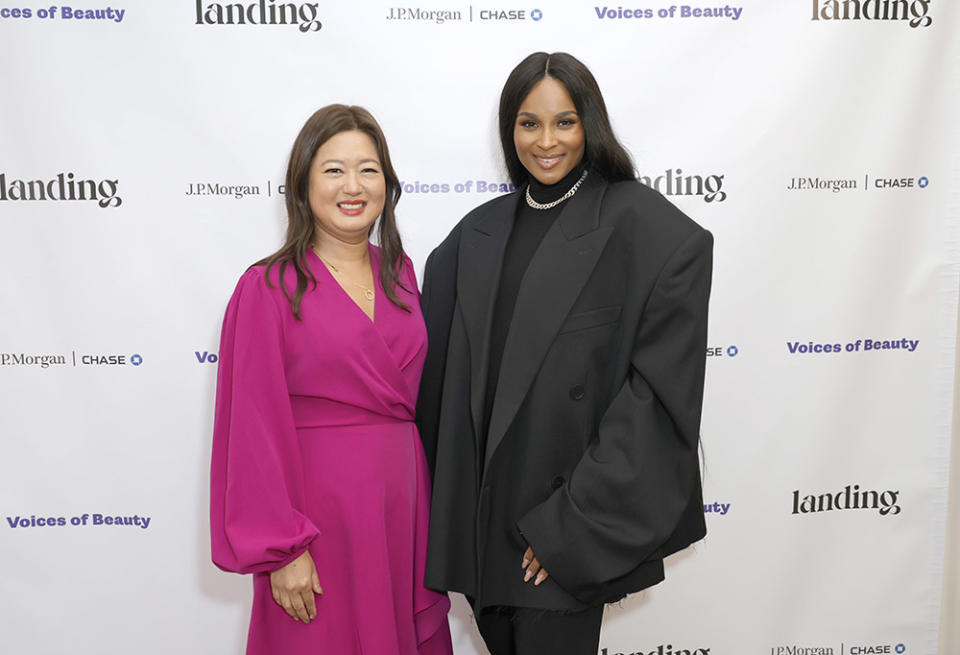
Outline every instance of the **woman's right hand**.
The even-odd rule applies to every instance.
[[[309,551],[305,551],[302,555],[276,571],[271,572],[270,581],[273,598],[293,619],[307,623],[316,617],[316,606],[314,594],[323,594],[321,588],[315,566]]]

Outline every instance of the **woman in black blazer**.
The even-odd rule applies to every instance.
[[[603,605],[663,580],[663,558],[703,537],[705,531],[698,457],[713,237],[655,191],[638,182],[629,156],[615,138],[599,88],[587,67],[567,53],[534,53],[511,72],[502,93],[499,110],[500,137],[509,176],[519,191],[487,202],[469,213],[431,254],[426,264],[422,302],[430,344],[418,405],[418,417],[434,481],[426,582],[431,588],[464,593],[472,603],[480,631],[492,654],[596,654]]]

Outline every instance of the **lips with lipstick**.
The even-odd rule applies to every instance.
[[[361,214],[366,206],[367,202],[358,200],[356,201],[345,201],[337,203],[337,205],[341,212],[350,216],[355,216]]]
[[[540,167],[544,169],[551,169],[562,159],[564,155],[552,155],[548,157],[546,156],[534,155],[534,158]]]

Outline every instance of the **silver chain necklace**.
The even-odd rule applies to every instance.
[[[526,203],[532,208],[539,210],[544,210],[552,208],[558,205],[573,196],[587,177],[588,171],[585,169],[580,178],[563,196],[549,203],[537,203],[532,197],[530,191],[529,183],[526,190]]]

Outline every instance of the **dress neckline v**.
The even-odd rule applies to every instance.
[[[379,308],[382,291],[377,273],[378,267],[374,261],[378,254],[372,243],[367,243],[373,281],[374,299],[373,316],[368,315],[360,305],[354,299],[344,287],[312,247],[308,247],[308,252],[312,255],[317,265],[323,270],[326,277],[335,284],[339,291],[345,298],[363,317],[371,326],[376,326],[377,318],[380,314]]]

